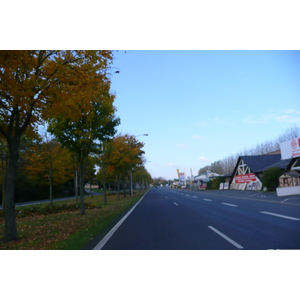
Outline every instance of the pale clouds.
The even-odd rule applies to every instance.
[[[179,148],[185,149],[189,147],[188,146],[184,144],[177,144],[176,147]]]
[[[213,119],[215,123],[225,125],[234,125],[234,121],[230,118],[224,118],[216,117]]]
[[[198,122],[194,125],[201,127],[206,127],[208,125],[207,122],[203,121],[199,122]]]
[[[193,135],[192,138],[195,139],[202,139],[204,138],[198,135]]]
[[[294,109],[288,109],[284,110],[280,110],[277,114],[271,113],[273,114],[252,115],[249,115],[242,119],[242,123],[255,124],[260,124],[273,122],[286,123],[299,123],[300,121],[300,111],[298,111]]]
[[[173,163],[168,163],[167,166],[171,167],[175,167],[177,166]]]
[[[254,115],[249,115],[245,117],[242,119],[242,123],[251,124],[258,124],[267,123],[271,121],[274,121],[274,118],[277,116],[274,114],[264,114],[260,116]]]
[[[282,110],[283,113],[288,114],[297,114],[295,115],[299,114],[300,116],[300,110],[298,111],[294,109],[285,109],[287,110]]]
[[[210,160],[204,156],[201,156],[201,158],[200,156],[198,160],[201,161],[210,162]]]

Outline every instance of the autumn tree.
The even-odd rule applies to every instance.
[[[54,139],[48,138],[40,142],[33,144],[28,150],[26,155],[29,163],[25,167],[29,175],[39,178],[39,180],[46,181],[49,183],[49,193],[50,205],[52,205],[53,197],[53,184],[54,182],[58,183],[65,182],[72,176],[73,169],[70,152],[66,149],[62,148],[60,143]]]
[[[129,178],[130,172],[134,167],[142,164],[144,151],[143,152],[142,148],[145,144],[140,142],[132,135],[126,134],[125,135],[119,134],[112,139],[107,145],[104,155],[100,158],[106,165],[107,170],[116,174],[117,179],[118,201],[120,198],[120,182],[121,178]]]
[[[104,75],[112,59],[112,51],[83,51],[29,50],[7,51],[1,50],[0,55],[0,134],[6,139],[8,151],[7,165],[3,182],[3,206],[5,225],[4,236],[5,240],[17,239],[14,196],[16,174],[18,166],[20,143],[21,136],[31,127],[39,122],[58,115],[67,117],[71,120],[79,120],[82,111],[86,112],[91,109],[93,96],[98,93]]]
[[[147,170],[145,169],[144,165],[140,165],[142,166],[136,166],[132,174],[132,177],[133,181],[139,183],[140,187],[141,186],[143,190],[146,184],[147,186],[152,180],[151,176]]]
[[[111,156],[113,149],[113,144],[111,139],[110,141],[102,142],[101,147],[101,155],[98,156],[96,164],[100,167],[100,169],[97,175],[97,179],[102,183],[103,187],[103,193],[104,205],[107,205],[106,188],[106,183],[108,180],[112,180],[115,176],[114,169],[111,165]]]
[[[115,110],[113,103],[115,96],[109,93],[109,82],[107,81],[101,84],[102,89],[92,102],[91,110],[87,111],[83,110],[82,109],[80,119],[76,121],[61,116],[51,119],[49,123],[49,131],[56,136],[56,137],[63,146],[73,153],[79,166],[80,194],[80,213],[85,215],[84,198],[84,181],[85,171],[90,153],[99,153],[100,149],[100,142],[109,139],[116,132],[115,127],[120,123],[119,118],[115,117]]]

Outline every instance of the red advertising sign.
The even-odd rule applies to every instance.
[[[248,183],[254,181],[256,181],[256,175],[253,173],[249,174],[239,175],[236,175],[234,179],[235,179],[235,183]]]

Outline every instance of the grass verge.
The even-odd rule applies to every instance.
[[[0,250],[80,250],[95,236],[101,234],[109,225],[112,222],[125,211],[131,207],[144,195],[140,193],[131,198],[130,196],[122,197],[120,201],[117,200],[117,196],[113,195],[107,197],[108,205],[103,205],[103,196],[86,197],[85,202],[87,206],[85,215],[80,215],[78,210],[69,210],[73,205],[75,200],[66,200],[54,202],[53,205],[60,209],[54,209],[49,213],[48,204],[40,204],[25,206],[16,209],[18,235],[20,239],[8,242],[3,242],[4,230],[4,221],[2,217],[0,220]],[[40,206],[36,209],[32,206]]]

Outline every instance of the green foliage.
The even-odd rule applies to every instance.
[[[262,182],[264,187],[265,187],[270,191],[275,191],[276,189],[279,185],[279,177],[285,172],[278,167],[272,167],[264,172],[262,178]]]
[[[53,205],[49,205],[49,203],[36,204],[18,207],[16,209],[16,217],[18,218],[22,218],[30,216],[44,215],[57,214],[55,213],[74,211],[78,210],[79,204],[80,203],[67,203],[60,202],[56,203],[53,203]],[[101,206],[94,203],[86,203],[84,208],[90,209],[101,208]],[[3,211],[1,208],[0,213],[0,217],[3,217]]]
[[[216,177],[214,178],[208,182],[207,183],[207,189],[219,189],[219,187],[220,183],[225,182],[225,178],[223,177]]]

